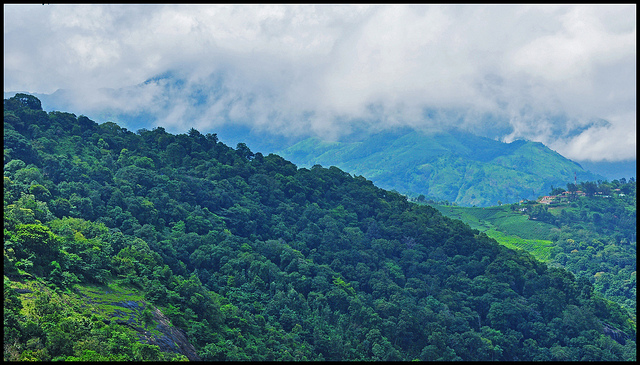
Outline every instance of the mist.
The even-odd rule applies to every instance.
[[[148,129],[159,125],[172,132],[184,132],[193,127],[205,133],[228,125],[290,137],[315,136],[334,141],[364,128],[374,131],[405,126],[424,129],[456,127],[507,142],[520,138],[541,142],[571,159],[594,161],[627,161],[636,159],[636,5],[627,5],[149,5],[4,5],[4,91],[55,94],[74,112],[101,122],[116,115],[142,115]]]

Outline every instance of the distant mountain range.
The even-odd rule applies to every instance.
[[[302,167],[310,167],[317,164],[327,167],[333,165],[356,175],[362,175],[384,189],[394,190],[415,197],[420,195],[440,201],[447,201],[464,206],[491,206],[499,203],[511,203],[526,199],[531,200],[548,193],[552,186],[566,188],[567,183],[574,182],[574,176],[580,181],[594,181],[607,178],[583,169],[579,164],[564,157],[540,143],[521,140],[505,143],[458,130],[452,130],[433,133],[422,132],[406,128],[401,130],[377,133],[359,142],[327,142],[314,138],[309,138],[276,153]]]

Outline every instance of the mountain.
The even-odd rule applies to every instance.
[[[333,167],[299,168],[280,156],[251,151],[244,143],[232,149],[210,133],[170,134],[160,127],[135,133],[109,122],[100,124],[69,112],[45,112],[38,99],[26,94],[4,100],[4,360],[151,361],[174,360],[236,361],[349,360],[378,361],[405,360],[555,360],[635,360],[636,324],[620,306],[595,293],[591,283],[560,268],[549,267],[527,253],[511,250],[457,220],[446,218],[432,207],[414,204],[398,193],[381,189],[368,180]]]
[[[455,129],[429,133],[406,128],[378,133],[356,142],[327,142],[314,138],[309,138],[277,153],[298,165],[308,167],[315,165],[334,166],[371,180],[382,188],[395,190],[413,197],[420,195],[439,201],[447,201],[463,206],[487,206],[517,202],[524,199],[535,199],[550,190],[551,186],[563,186],[574,181],[574,174],[579,181],[604,179],[604,177],[586,171],[578,164],[565,158],[540,143],[520,140],[508,144]]]

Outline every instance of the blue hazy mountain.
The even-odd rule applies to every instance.
[[[579,181],[594,181],[606,178],[585,170],[581,165],[564,157],[540,143],[522,140],[504,143],[455,129],[437,132],[423,132],[407,128],[381,132],[359,141],[343,142],[330,142],[309,138],[277,153],[301,167],[310,167],[317,164],[324,166],[336,166],[355,175],[362,175],[384,189],[395,190],[413,197],[421,195],[431,199],[450,202],[466,206],[489,206],[504,203],[511,203],[526,199],[530,200],[547,194],[552,187],[565,187],[574,181],[574,176]]]

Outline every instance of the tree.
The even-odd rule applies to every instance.
[[[578,189],[578,187],[573,183],[568,183],[567,185],[567,189],[571,194],[571,198],[574,199],[575,199],[575,195]]]
[[[21,134],[17,131],[12,129],[7,129],[5,128],[3,132],[4,138],[3,142],[5,150],[9,150],[12,157],[18,158],[28,164],[34,162],[37,158],[37,153],[32,147],[28,140]]]
[[[50,203],[50,210],[56,217],[61,218],[68,216],[73,208],[72,204],[68,200],[64,198],[59,197]]]
[[[236,148],[236,152],[243,158],[247,160],[249,160],[253,159],[254,155],[254,154],[245,143],[238,143]]]
[[[36,97],[32,95],[21,93],[17,93],[15,96],[9,99],[5,99],[5,108],[14,109],[21,107],[23,107],[35,110],[42,110],[41,101]]]
[[[552,184],[550,195],[559,195],[566,191],[564,189],[560,187],[554,188]]]
[[[51,267],[51,263],[59,259],[60,242],[59,238],[54,235],[48,227],[40,224],[19,224],[16,228],[16,233],[13,238],[17,245],[16,252],[20,252],[16,258],[29,258],[33,262],[35,274],[42,275],[48,272],[48,268]]]
[[[582,183],[582,185],[583,187],[587,196],[592,196],[598,191],[598,187],[596,183],[594,182],[588,182],[590,181]]]
[[[178,143],[174,142],[167,145],[166,151],[167,157],[169,161],[173,166],[178,167],[182,165],[182,159],[186,156],[186,151],[184,147]]]

